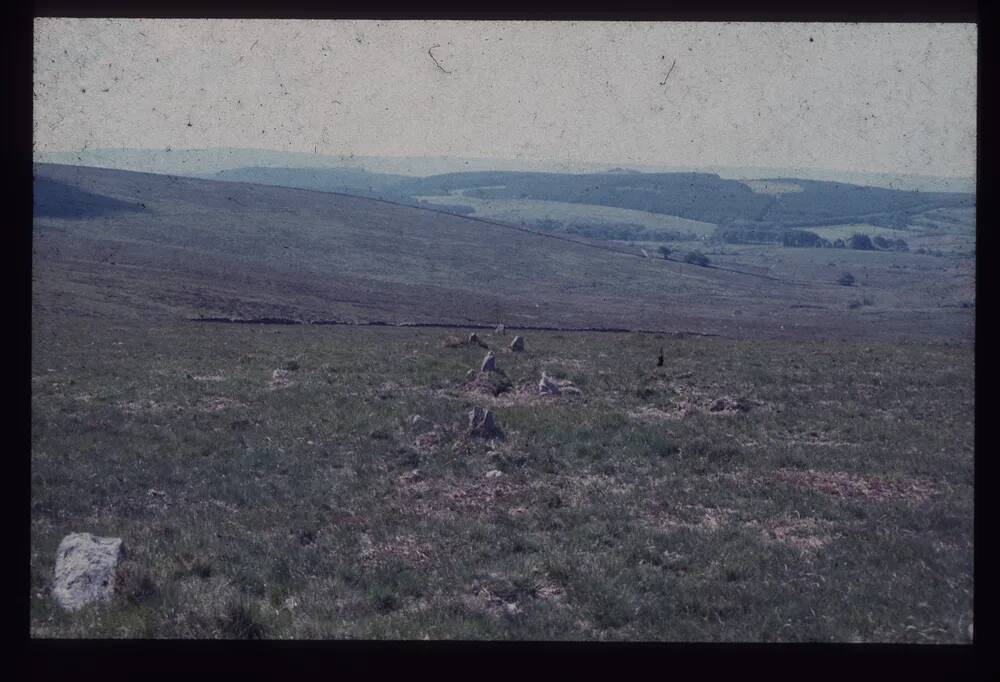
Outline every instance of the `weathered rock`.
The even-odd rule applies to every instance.
[[[581,392],[571,381],[558,379],[548,376],[543,370],[541,379],[539,383],[539,393],[543,395],[558,395],[566,393],[571,394],[581,394]]]
[[[487,472],[486,475],[487,478],[499,478],[504,474],[499,470],[495,469]]]
[[[559,384],[551,377],[549,377],[543,370],[539,385],[539,393],[547,395],[558,395],[561,391]]]
[[[431,430],[434,426],[434,423],[430,420],[420,415],[413,415],[410,419],[410,424],[413,429],[418,432],[423,432]]]
[[[490,347],[486,343],[481,340],[476,332],[472,332],[468,337],[461,345],[472,346],[477,346],[488,349]]]
[[[510,348],[512,352],[523,352],[525,349],[525,342],[523,336],[516,336],[512,341]]]
[[[398,480],[405,483],[414,483],[422,481],[424,477],[422,473],[416,468],[399,476]]]
[[[475,369],[469,369],[466,374],[466,378],[470,380],[475,378],[478,373],[477,373]]]
[[[744,401],[727,396],[723,396],[715,400],[710,407],[708,411],[715,412],[723,412],[746,411],[750,408]]]
[[[490,372],[497,371],[496,364],[496,355],[491,351],[488,352],[483,361],[480,370],[482,372]]]
[[[121,538],[95,537],[89,533],[71,533],[63,538],[57,551],[53,596],[59,605],[66,609],[75,610],[95,601],[110,600],[114,593],[117,569],[124,555]]]
[[[503,433],[496,424],[492,413],[487,409],[476,406],[469,412],[469,434],[487,438],[503,438]]]
[[[372,538],[366,533],[361,533],[359,537],[359,543],[360,549],[359,554],[362,558],[366,558],[375,553],[375,547]]]

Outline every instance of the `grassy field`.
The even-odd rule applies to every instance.
[[[907,230],[881,227],[863,223],[855,223],[857,224],[836,225],[824,227],[811,227],[807,230],[825,239],[832,241],[838,239],[848,240],[855,234],[864,234],[872,238],[879,236],[889,239],[901,238],[905,240],[913,236],[914,232]]]
[[[431,204],[452,205],[466,205],[474,209],[473,215],[516,224],[523,222],[529,223],[544,220],[589,224],[620,223],[633,224],[670,233],[688,233],[706,237],[716,229],[715,224],[645,211],[599,205],[524,199],[483,199],[466,195],[462,190],[456,190],[448,195],[416,197]]]
[[[495,396],[472,392],[465,379],[486,351],[454,342],[460,331],[366,327],[277,327],[100,317],[37,309],[33,317],[31,505],[31,634],[49,637],[483,638],[624,640],[964,642],[972,618],[973,354],[970,342],[844,342],[661,338],[654,335],[529,333],[526,353],[497,352],[512,389]],[[123,537],[128,553],[117,600],[72,614],[59,611],[49,595],[56,546],[73,530]],[[489,440],[465,434],[466,414],[474,404],[492,409],[505,438]],[[539,397],[535,388],[542,370],[577,384],[582,394]],[[511,337],[483,336],[492,349],[505,347]],[[654,366],[661,345],[666,366]]]

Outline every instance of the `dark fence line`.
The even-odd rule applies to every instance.
[[[496,328],[496,325],[473,323],[413,322],[391,323],[382,321],[352,322],[332,320],[299,320],[288,318],[267,317],[255,318],[200,317],[196,318],[188,318],[188,321],[210,323],[233,324],[286,325],[304,325],[327,326],[339,325],[348,326],[384,326],[400,328],[438,328],[491,330]],[[506,330],[519,331],[581,332],[658,334],[677,337],[692,336],[719,337],[723,335],[712,333],[688,331],[672,331],[610,327],[583,327],[525,326],[504,325]]]

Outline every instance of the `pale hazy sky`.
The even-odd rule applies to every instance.
[[[453,156],[668,166],[761,166],[966,177],[975,176],[976,108],[976,26],[971,24],[885,24],[578,22],[524,22],[37,19],[35,23],[34,139],[37,152],[106,148],[260,148],[328,154]]]

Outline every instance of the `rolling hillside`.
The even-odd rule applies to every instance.
[[[884,261],[866,261],[873,274],[868,293],[892,305],[859,312],[848,307],[858,291],[837,285],[833,263],[791,271],[741,270],[738,262],[707,268],[616,251],[600,243],[568,240],[506,225],[360,197],[267,186],[71,166],[35,164],[33,301],[35,314],[58,312],[107,318],[270,317],[312,321],[466,324],[494,324],[499,315],[508,326],[647,329],[742,336],[835,338],[967,335],[971,331],[972,312],[940,305],[968,284],[959,270],[927,287],[924,256],[900,254],[892,272]]]
[[[631,171],[580,174],[502,171],[453,173],[420,177],[365,172],[354,168],[276,168],[248,167],[224,170],[207,177],[214,179],[257,183],[360,195],[412,204],[426,196],[449,212],[485,214],[477,205],[487,201],[498,210],[508,210],[525,201],[559,202],[593,210],[590,222],[608,224],[624,221],[607,217],[607,208],[669,216],[740,229],[782,229],[862,222],[873,220],[904,228],[930,210],[975,207],[974,194],[906,191],[833,182],[786,178],[746,181],[724,179],[712,173],[642,173]]]

